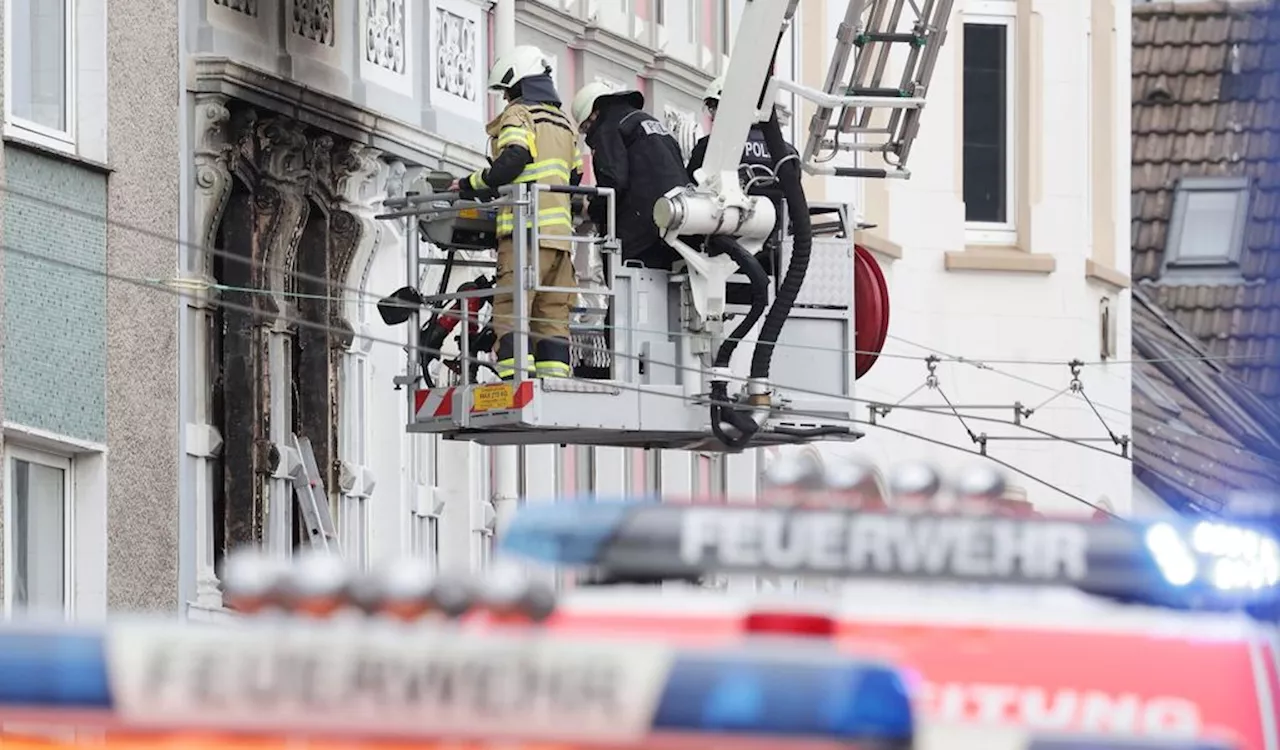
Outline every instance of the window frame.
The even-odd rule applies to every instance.
[[[63,0],[66,21],[64,32],[65,59],[64,102],[67,130],[62,132],[15,115],[13,111],[13,95],[5,95],[4,135],[19,138],[50,149],[75,154],[78,148],[79,122],[78,91],[77,87],[78,79],[78,0]],[[5,4],[4,62],[5,66],[4,84],[6,92],[12,93],[15,67],[13,57],[12,32],[14,28],[14,1]],[[35,3],[41,0],[26,0]]]
[[[1176,182],[1164,250],[1164,265],[1167,270],[1212,269],[1234,269],[1239,267],[1246,232],[1253,185],[1248,176],[1193,176],[1181,178]],[[1197,193],[1218,193],[1235,193],[1237,202],[1227,255],[1213,258],[1181,258],[1190,197]]]
[[[11,468],[14,461],[22,461],[60,470],[64,473],[63,496],[63,615],[69,620],[74,614],[74,594],[76,553],[75,544],[75,486],[74,457],[10,443],[5,445],[2,452],[5,482],[3,519],[4,523],[4,588],[3,605],[6,616],[13,616],[14,573],[16,569],[14,562],[15,545],[14,541],[15,523],[13,517],[15,502]]]
[[[1018,160],[1017,99],[1018,83],[1016,59],[1017,39],[1016,5],[1002,0],[985,0],[969,3],[962,15],[961,33],[968,25],[989,26],[1002,26],[1006,28],[1005,57],[1005,198],[1006,222],[985,222],[965,220],[966,244],[1014,246],[1017,241],[1017,225],[1018,191],[1017,172]],[[964,180],[963,145],[964,101],[962,93],[960,104],[961,112],[961,184]],[[960,64],[960,74],[962,87],[965,70],[962,49]]]
[[[698,14],[702,7],[689,0],[651,0],[653,24],[665,34],[666,44],[689,50],[696,50],[701,44],[698,33],[699,27]],[[671,22],[683,18],[683,28]],[[673,3],[673,7],[666,6],[668,2]]]
[[[745,0],[719,0],[719,44],[721,48],[719,52],[723,59],[730,55],[737,29],[735,21],[739,16],[734,13],[736,5],[741,4],[745,9]]]

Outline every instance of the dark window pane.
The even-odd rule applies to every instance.
[[[1007,222],[1007,167],[1008,133],[1006,128],[1008,109],[1007,72],[1007,25],[966,24],[964,28],[963,120],[963,179],[967,221],[1000,223]]]

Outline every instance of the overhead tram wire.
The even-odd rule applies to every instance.
[[[183,248],[222,259],[254,266],[265,272],[280,274],[296,280],[303,280],[322,287],[352,293],[356,301],[365,300],[376,301],[376,296],[372,293],[351,287],[334,280],[260,262],[230,251],[205,246],[107,217],[12,188],[4,183],[0,183],[0,193],[19,197],[109,226],[167,242],[172,242]],[[1068,366],[1071,362],[1056,362],[1049,360],[1014,360],[1008,359],[982,360],[954,355],[889,334],[892,338],[940,356],[944,362],[969,365],[996,373],[1043,389],[1061,392],[1062,390],[1034,380],[996,369],[989,363],[1018,364],[1025,363]],[[149,287],[185,288],[191,292],[207,291],[225,288],[236,291],[343,302],[352,301],[347,298],[329,295],[307,295],[303,293],[222,285],[202,280],[181,278],[168,281],[131,279],[130,282],[142,282]],[[1119,455],[1090,444],[1006,420],[969,414],[965,414],[962,419],[1009,426],[1035,433],[1043,437],[1103,452],[1109,455]],[[853,398],[843,395],[787,386],[786,390],[796,393],[815,396],[826,399],[871,405],[888,405],[884,401]],[[950,414],[932,408],[900,403],[893,409],[945,416],[959,416],[954,409],[966,410],[966,405],[957,405]],[[1206,361],[1206,357],[1143,359],[1112,361],[1109,364],[1175,361]],[[859,350],[848,350],[824,347],[800,346],[779,343],[780,346],[844,353],[864,353]],[[633,359],[637,357],[603,348],[578,345],[584,350]],[[877,356],[924,362],[928,359],[910,355],[879,352]],[[1131,416],[1131,412],[1090,400],[1089,405],[1102,408],[1123,416]],[[405,348],[404,342],[381,341],[365,336],[369,341]],[[672,363],[668,367],[700,373],[701,369],[687,365],[679,366]],[[885,425],[854,419],[854,423],[885,428]],[[1204,438],[1228,447],[1240,448],[1233,444],[1213,438]],[[603,326],[615,330],[636,331],[631,327]],[[84,272],[99,273],[96,269],[82,268]],[[41,255],[32,253],[31,257],[45,259]],[[332,333],[332,326],[321,326]],[[1016,404],[1008,404],[1008,408],[1012,410]],[[1080,362],[1085,365],[1102,363]],[[676,335],[691,335],[685,331]],[[751,339],[744,338],[743,342],[750,343]]]
[[[841,424],[870,426],[951,449],[976,457],[991,460],[1024,477],[1088,507],[1115,516],[1110,511],[1004,460],[909,431],[856,419],[835,418],[824,414],[812,414]],[[92,268],[5,245],[0,243],[0,253],[13,254],[66,269],[98,276],[105,279],[171,295],[177,298],[187,298],[190,292],[149,281]],[[323,331],[345,333],[345,329],[289,315],[274,315],[276,319],[289,324]],[[257,316],[266,314],[250,306],[219,300],[210,300],[209,304],[220,308]],[[382,343],[403,349],[408,348],[405,342],[366,336],[364,338],[374,343]],[[625,383],[612,383],[618,389],[640,391],[639,386]],[[679,394],[658,392],[653,394],[688,401],[688,397]],[[1053,436],[1056,440],[1077,445],[1083,445],[1069,439]],[[735,405],[731,408],[750,409],[748,405]],[[790,412],[802,416],[808,415],[805,411]],[[411,350],[420,352],[423,348],[414,346]],[[1120,459],[1119,454],[1107,453]],[[594,381],[572,378],[584,382]]]
[[[256,261],[231,251],[203,245],[98,214],[15,189],[0,182],[0,194],[15,196],[86,219],[100,222],[105,226],[121,229],[152,239],[173,243],[185,249],[256,267],[262,270],[351,294],[358,300],[376,301],[379,297],[375,293],[348,286],[335,280]],[[1214,355],[1187,357],[1117,359],[1113,360],[1072,360],[977,358],[955,355],[890,334],[891,338],[936,354],[943,362],[969,365],[1017,378],[1012,374],[1000,372],[989,365],[995,364],[1067,367],[1074,361],[1086,366],[1174,362],[1243,361],[1265,359],[1264,355]],[[887,358],[920,361],[924,359],[913,355],[797,344],[780,343],[776,345],[793,349],[855,354],[872,354]],[[197,283],[216,289],[223,286],[234,291],[296,296],[300,293],[223,285],[191,279],[177,279],[174,281]],[[647,333],[674,333],[669,331],[625,326],[600,326],[605,329]],[[352,300],[338,295],[314,295],[305,298],[347,302]],[[743,337],[737,340],[744,344],[754,344],[755,340]],[[1053,389],[1045,384],[1027,380],[1028,384]],[[673,332],[681,336],[695,335],[688,332]],[[583,287],[580,292],[591,293],[591,289]]]
[[[323,287],[351,293],[356,302],[377,299],[373,293],[347,286],[337,281],[259,262],[233,252],[203,246],[123,222],[17,190],[0,183],[0,192],[15,195],[89,219],[149,237],[175,243],[182,247],[219,258],[258,267],[262,270],[297,280],[304,280]],[[295,298],[322,299],[344,303],[352,300],[345,297],[326,295],[305,295],[293,292],[218,284],[202,280],[178,278],[164,283],[183,286],[193,291],[225,290],[238,292],[287,296]],[[994,361],[1009,364],[1022,364],[1024,360],[980,360],[952,355],[891,335],[895,339],[941,356],[949,363],[967,364],[1047,390],[1061,392],[1061,389],[994,368],[987,362]],[[878,357],[922,362],[928,359],[910,355],[884,352],[867,352],[797,344],[779,343],[784,348],[853,354],[874,354]],[[790,387],[790,391],[836,400],[850,400],[846,396]],[[1089,406],[1102,409],[1124,416],[1131,416],[1131,412],[1089,399]],[[602,330],[617,330],[637,332],[657,332],[650,329],[607,325],[597,327]],[[1069,366],[1071,362],[1056,362],[1049,360],[1025,360],[1033,364]],[[602,348],[577,345],[581,349],[598,352],[613,356],[619,354]],[[671,365],[674,369],[701,372],[697,367]],[[1203,361],[1201,357],[1150,361]],[[930,411],[903,404],[896,408],[915,411]],[[661,332],[681,336],[692,336],[690,332]],[[427,307],[427,311],[444,312],[443,308]],[[866,404],[882,404],[885,402],[865,400]],[[756,343],[744,337],[741,343]],[[1132,364],[1148,360],[1128,360]],[[1010,403],[1007,408],[1013,409],[1015,405]],[[964,404],[959,409],[969,409]]]
[[[826,399],[853,404],[859,403],[874,407],[890,406],[894,409],[933,415],[956,418],[963,425],[966,420],[1019,428],[1044,438],[1066,442],[1110,455],[1117,455],[1083,440],[1067,438],[1033,427],[995,418],[969,414],[961,415],[955,409],[965,409],[964,405],[957,406],[948,404],[951,413],[941,412],[934,408],[901,403],[889,405],[879,401],[857,398],[810,389],[788,387],[788,391],[799,394],[811,395]],[[180,279],[172,281],[152,280],[141,280],[146,286],[175,289],[185,293],[207,291],[210,285],[202,280],[194,279]],[[292,291],[280,291],[247,287],[228,287],[233,291],[316,299],[342,300],[324,295],[313,295]],[[314,283],[332,283],[319,277],[277,268],[269,264],[256,263],[263,272],[293,273],[293,278]],[[253,261],[225,250],[209,249],[215,257],[222,257],[242,263],[254,263]],[[604,348],[579,345],[589,351],[632,359],[639,359],[633,355],[620,353]],[[365,336],[368,341],[405,348],[405,343]],[[669,367],[693,373],[702,373],[699,368],[689,365],[678,365],[670,362]],[[241,306],[218,300],[210,300],[211,303],[227,309],[236,309]],[[799,410],[792,410],[791,414],[821,418],[830,418],[824,414],[807,414]],[[880,426],[877,422],[855,419],[855,423]],[[1013,440],[1018,436],[993,436],[994,439]],[[336,329],[324,323],[318,328],[331,332]],[[971,440],[977,441],[976,435],[965,426]],[[471,357],[472,363],[484,363],[480,358]],[[39,259],[45,258],[32,252],[31,257]],[[78,268],[83,271],[94,273],[94,269]],[[432,355],[442,355],[446,353],[431,351]],[[416,351],[428,351],[423,347],[416,347]],[[1009,404],[1008,409],[1013,410],[1017,404]],[[302,319],[288,319],[288,322],[296,322]],[[246,310],[252,310],[252,306],[244,306]],[[769,387],[776,387],[775,383],[769,383]],[[128,279],[135,283],[139,279]],[[516,329],[523,334],[527,331]],[[27,253],[14,249],[19,253]],[[263,314],[259,311],[253,314]]]
[[[319,277],[289,269],[281,268],[228,251],[215,248],[200,248],[201,251],[227,260],[257,266],[260,272],[264,271],[273,274],[279,274],[297,280],[305,280],[323,287],[336,288],[354,292],[357,298],[364,296],[371,296],[359,290],[353,290],[330,279]],[[883,403],[875,401],[855,399],[839,394],[832,394],[808,389],[794,388],[786,389],[792,392],[813,395],[826,399],[854,403],[865,403],[881,410],[881,416],[887,415]],[[179,279],[171,282],[152,282],[156,283],[164,283],[193,291],[208,291],[211,285],[203,280],[191,279]],[[948,400],[947,407],[953,416],[964,425],[971,440],[976,444],[985,445],[986,436],[979,437],[965,425],[965,416],[960,414],[957,409],[969,409],[963,405],[957,407]],[[227,285],[219,285],[221,288],[253,293],[277,295],[282,294],[298,295],[300,293],[241,287],[231,287]],[[1079,445],[1084,444],[1094,450],[1098,447],[1086,445],[1085,440],[1074,440],[1055,435],[1033,428],[1028,429],[1045,437]],[[998,420],[986,417],[978,417],[974,415],[967,415],[975,421],[1025,427],[1025,425],[1015,425],[1005,420]],[[900,409],[930,413],[937,413],[932,409],[906,405],[901,400],[893,406]],[[110,223],[110,220],[72,207],[63,207],[70,210],[94,219]],[[621,353],[608,351],[600,347],[587,347],[580,345],[580,348],[584,348],[611,356],[617,356]],[[671,367],[701,374],[700,368],[684,365],[678,366],[671,362]],[[993,436],[993,439],[1015,440],[1020,439],[1016,436]],[[1114,440],[1115,436],[1103,420],[1103,425]],[[1008,405],[1009,409],[1021,409],[1017,403]],[[924,360],[927,364],[932,360],[936,362],[937,357],[929,357]],[[155,236],[161,236],[156,233],[137,230]],[[9,193],[18,194],[22,193],[9,189]],[[636,358],[631,355],[622,354],[623,357]],[[769,387],[776,387],[776,384],[768,383]],[[33,200],[44,200],[34,196]],[[812,415],[820,418],[826,415]],[[370,337],[364,337],[371,341],[375,341]],[[874,421],[865,423],[875,425]],[[1021,416],[1031,416],[1027,413]],[[931,372],[933,366],[929,364]],[[128,226],[121,224],[122,228]],[[797,410],[793,413],[799,414]]]
[[[268,274],[278,275],[298,281],[304,281],[321,287],[352,293],[357,300],[365,299],[376,302],[376,295],[346,285],[334,280],[262,262],[228,250],[204,246],[106,217],[73,206],[69,206],[17,190],[0,182],[0,193],[19,196],[90,220],[102,222],[106,226],[132,231],[146,237],[175,243],[181,247],[227,261],[248,265]],[[219,286],[201,279],[180,278],[170,281],[156,280],[152,283],[171,285],[194,292],[214,290]],[[841,394],[826,393],[810,389],[787,387],[790,392],[839,401],[857,401]],[[223,285],[236,292],[284,296],[297,296],[298,292]],[[602,347],[580,347],[594,352],[634,359],[639,357],[610,351]],[[669,363],[668,367],[696,373],[703,372],[700,368]],[[906,355],[881,355],[925,363],[929,359]],[[862,353],[855,350],[848,351],[834,348],[805,347],[840,353]],[[445,308],[426,306],[427,312],[448,313]],[[648,330],[615,326],[614,330]],[[350,301],[342,297],[323,296],[328,299]],[[768,387],[778,387],[773,382],[767,382]],[[883,403],[878,401],[866,401],[863,403]],[[909,409],[905,404],[897,408]],[[404,347],[400,341],[397,346]]]
[[[282,268],[259,262],[229,251],[200,246],[161,233],[148,230],[123,222],[112,220],[97,214],[16,190],[0,183],[0,192],[21,196],[46,205],[59,208],[70,213],[79,215],[90,220],[102,222],[106,225],[124,229],[169,242],[173,242],[183,247],[232,261],[257,266],[264,271],[282,274],[295,279],[306,280],[323,287],[340,289],[354,293],[357,298],[373,298],[372,294],[356,289],[352,289],[331,279],[319,277],[289,269]],[[960,421],[968,420],[1016,427],[1033,432],[1045,438],[1080,446],[1095,450],[1099,450],[1110,455],[1118,455],[1083,442],[1043,431],[1024,424],[1020,425],[1008,421],[968,414]],[[830,394],[808,389],[790,388],[788,390],[833,400],[870,404],[883,404],[883,402],[852,398],[839,394]],[[953,409],[950,415],[934,409],[899,403],[895,408],[915,412],[960,417]],[[200,291],[207,285],[204,281],[193,279],[178,279],[165,284],[186,286],[192,291]],[[599,347],[580,347],[610,355],[634,358],[629,355],[605,350]],[[880,427],[888,430],[888,426],[863,420],[849,420],[845,419],[839,421]],[[974,365],[974,359],[955,357],[950,361]],[[698,368],[680,365],[678,369],[697,372],[702,372]],[[382,341],[382,343],[404,348],[404,342]],[[253,292],[279,294],[273,290],[252,289]],[[1050,390],[1052,387],[1032,381],[1027,382]],[[907,355],[889,355],[914,360],[918,359]],[[144,285],[159,289],[155,281]],[[1104,408],[1118,412],[1120,411],[1101,403]],[[830,418],[827,414],[819,415],[815,414],[814,417]],[[96,272],[96,269],[79,269],[88,272]],[[1015,436],[1003,436],[1007,439],[1019,439]],[[980,369],[993,369],[988,364]],[[37,254],[31,254],[33,258],[43,258]],[[373,342],[377,340],[370,337],[364,337]],[[791,412],[800,416],[799,411]],[[328,329],[328,325],[320,327]],[[845,351],[833,349],[829,351]],[[483,363],[481,359],[474,360]],[[227,307],[226,303],[220,306]],[[1008,362],[1014,360],[1001,360]],[[672,367],[677,367],[673,362]],[[1229,442],[1223,444],[1229,446]],[[1011,409],[1015,406],[1010,404]],[[964,408],[962,404],[959,408]]]

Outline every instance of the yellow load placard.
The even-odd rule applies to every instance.
[[[473,411],[487,411],[509,409],[514,407],[514,390],[510,384],[501,384],[492,384],[476,387],[473,391]]]

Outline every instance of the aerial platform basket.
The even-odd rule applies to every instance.
[[[495,246],[494,208],[512,206],[518,226],[530,226],[514,236],[516,310],[529,294],[546,290],[536,285],[536,254],[527,251],[543,239],[572,239],[579,259],[590,256],[597,271],[596,288],[572,290],[606,300],[597,311],[598,322],[573,326],[574,377],[539,379],[518,372],[516,380],[501,382],[488,369],[491,353],[475,349],[476,336],[458,336],[454,360],[481,366],[457,368],[452,382],[423,384],[416,319],[410,327],[408,377],[397,378],[397,385],[412,385],[407,430],[491,445],[566,444],[724,451],[821,439],[852,440],[861,436],[852,428],[855,363],[853,244],[843,206],[814,207],[814,213],[836,214],[835,229],[815,239],[807,282],[776,346],[772,376],[773,396],[769,415],[747,445],[729,445],[711,427],[709,391],[706,380],[711,358],[724,334],[698,323],[686,272],[648,269],[620,263],[612,225],[599,234],[552,237],[526,222],[526,207],[546,186],[522,185],[508,188],[498,201],[476,205],[447,192],[412,195],[393,204],[384,218],[410,218],[418,223],[419,232],[408,232],[410,279],[421,264],[450,262],[424,256],[420,242],[424,238],[449,253]],[[495,292],[496,290],[448,291],[419,298],[428,309],[457,303],[464,330],[474,322],[465,300]],[[730,324],[750,308],[746,277],[729,277],[723,315]],[[744,378],[755,335],[753,331],[738,348],[732,369]],[[516,362],[534,349],[524,321],[516,332]],[[565,187],[560,190],[604,197],[613,215],[613,195],[606,189]],[[496,265],[493,260],[451,261],[455,264]]]
[[[514,212],[514,279],[503,290],[486,283],[424,297],[415,290],[392,296],[422,305],[458,305],[462,328],[452,382],[435,384],[426,373],[420,341],[443,350],[443,337],[423,339],[414,311],[408,341],[407,373],[395,382],[408,388],[408,430],[495,445],[568,444],[734,451],[756,446],[826,439],[855,440],[853,382],[873,363],[887,332],[888,299],[885,282],[869,254],[854,245],[852,221],[844,205],[810,206],[809,214],[835,214],[836,221],[815,222],[807,274],[783,286],[792,246],[784,234],[777,267],[768,281],[751,257],[773,234],[775,213],[769,200],[753,195],[738,181],[742,147],[752,122],[764,122],[768,139],[782,140],[771,104],[784,91],[816,104],[798,160],[804,171],[818,176],[908,179],[908,160],[954,0],[848,0],[821,90],[773,76],[776,52],[800,5],[799,0],[747,3],[742,10],[721,98],[696,185],[673,188],[654,205],[654,224],[683,260],[672,273],[621,263],[616,237],[614,194],[606,188],[521,184],[502,188],[497,200],[483,205],[458,201],[458,195],[430,191],[387,202],[388,217],[408,220],[454,261],[458,253],[494,247],[493,208]],[[538,252],[540,240],[572,241],[581,281],[584,267],[601,268],[590,295],[604,298],[595,320],[575,327],[573,378],[490,383],[485,367],[495,337],[478,324],[483,306],[471,301],[499,291],[512,294],[518,311],[533,293],[568,291],[538,287]],[[608,217],[604,231],[586,236],[552,236],[542,232],[531,208],[547,190],[606,200]],[[787,312],[771,359],[760,358],[753,378],[747,366],[762,326],[757,321],[724,364],[726,336],[780,294],[775,323]],[[800,218],[803,189],[783,158],[772,175]],[[424,260],[418,231],[409,231],[406,276],[416,286]],[[516,336],[515,361],[523,362],[532,348],[526,320]],[[441,175],[434,188],[445,190],[452,176]],[[687,244],[690,237],[707,237],[704,248]],[[837,164],[837,157],[852,155],[854,164]],[[429,327],[443,318],[434,312]]]

